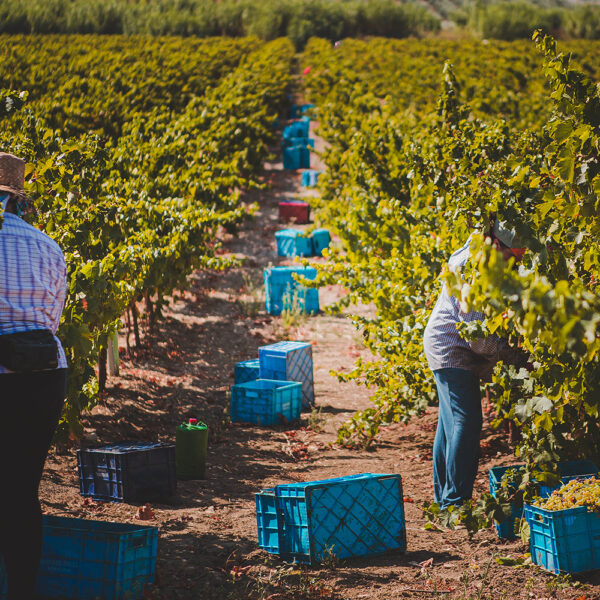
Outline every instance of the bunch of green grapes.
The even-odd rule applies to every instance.
[[[534,502],[534,505],[547,510],[554,511],[572,508],[579,506],[585,506],[595,512],[600,512],[600,479],[594,478],[585,479],[574,479],[555,491],[546,499],[539,499]]]

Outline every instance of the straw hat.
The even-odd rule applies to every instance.
[[[25,161],[11,154],[0,152],[0,192],[9,192],[20,197],[25,197],[24,183],[25,167]]]

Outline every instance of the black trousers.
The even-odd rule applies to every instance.
[[[4,558],[8,582],[8,600],[33,600],[35,596],[35,582],[40,560],[42,544],[42,515],[38,495],[38,489],[48,451],[60,417],[66,393],[66,368],[56,370],[22,374],[0,374],[0,553]]]

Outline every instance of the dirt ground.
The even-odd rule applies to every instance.
[[[42,505],[47,513],[155,525],[160,531],[156,586],[146,597],[169,600],[284,599],[392,599],[396,598],[527,599],[553,598],[587,600],[600,598],[600,576],[555,578],[535,567],[508,567],[496,563],[496,556],[521,557],[527,549],[519,542],[502,542],[492,530],[481,531],[470,538],[464,530],[425,531],[420,505],[433,497],[431,454],[436,418],[436,409],[407,425],[387,426],[372,451],[356,451],[335,446],[336,427],[357,410],[369,405],[369,390],[350,384],[341,384],[328,373],[332,369],[349,369],[359,355],[367,355],[360,336],[346,317],[322,314],[290,323],[264,313],[262,285],[263,269],[270,264],[290,264],[276,257],[274,232],[282,227],[277,221],[277,202],[308,193],[301,190],[299,174],[283,171],[280,163],[267,165],[266,179],[271,189],[250,194],[248,200],[260,203],[256,216],[237,235],[226,240],[226,251],[245,259],[244,266],[221,274],[200,272],[190,278],[189,289],[169,301],[153,334],[145,333],[142,346],[131,357],[121,356],[121,376],[109,378],[107,398],[86,417],[83,446],[131,439],[174,442],[176,426],[192,415],[210,424],[207,480],[178,482],[177,495],[167,504],[152,504],[154,519],[139,521],[137,505],[91,502],[79,496],[75,449],[50,455],[41,488]],[[407,551],[313,568],[288,565],[258,549],[254,497],[254,492],[277,484],[354,474],[362,472],[397,473],[402,474],[407,525]],[[299,426],[267,428],[227,424],[227,397],[236,361],[258,357],[258,346],[284,339],[308,340],[313,344],[315,391],[318,414],[303,414]],[[485,423],[476,493],[487,491],[489,467],[515,462],[501,435],[491,431]],[[320,291],[322,306],[339,297],[340,289],[328,288]]]

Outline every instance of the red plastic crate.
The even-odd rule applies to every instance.
[[[299,224],[304,224],[309,222],[310,214],[310,207],[308,203],[299,201],[292,201],[288,202],[279,202],[279,220],[282,222],[289,222],[293,221]]]

